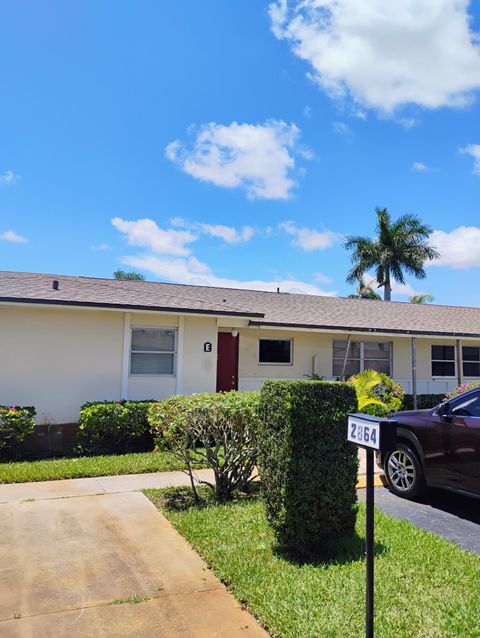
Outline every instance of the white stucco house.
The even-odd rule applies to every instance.
[[[331,379],[370,367],[387,373],[404,386],[406,392],[443,393],[461,381],[480,378],[480,308],[425,305],[183,285],[15,272],[0,272],[0,405],[35,405],[38,423],[76,423],[80,405],[88,400],[159,399],[175,394],[232,389],[246,390],[259,389],[266,378],[303,378],[314,373]]]

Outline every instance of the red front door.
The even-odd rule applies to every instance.
[[[238,390],[238,352],[239,336],[233,337],[230,332],[218,332],[218,339],[217,362],[217,392],[234,390]]]

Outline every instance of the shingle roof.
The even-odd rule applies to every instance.
[[[480,308],[469,308],[428,304],[422,305],[403,302],[390,302],[271,292],[152,282],[128,281],[31,273],[0,272],[0,301],[119,308],[236,316],[248,317],[252,325],[277,326],[407,334],[423,334],[480,337]],[[53,280],[59,280],[59,290],[54,290],[52,286]]]

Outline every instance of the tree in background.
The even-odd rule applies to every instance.
[[[424,279],[426,275],[424,268],[425,261],[439,258],[437,250],[428,243],[429,236],[432,231],[431,227],[424,223],[415,215],[403,215],[396,222],[392,222],[391,216],[386,208],[377,208],[376,237],[372,239],[360,236],[348,236],[345,245],[345,249],[353,251],[351,258],[352,266],[347,276],[347,282],[352,284],[360,280],[369,269],[374,268],[379,287],[384,287],[384,300],[391,301],[391,283],[393,279],[402,284],[405,284],[404,271],[420,279]]]
[[[355,299],[369,299],[380,300],[381,296],[373,289],[372,284],[374,280],[370,281],[367,285],[363,277],[361,277],[357,288],[357,293],[348,295],[348,298]]]
[[[145,277],[141,274],[134,272],[126,272],[122,270],[118,270],[113,273],[114,279],[119,280],[143,281],[145,281]]]
[[[409,297],[409,301],[410,303],[421,304],[431,303],[434,301],[434,297],[430,294],[424,293],[418,293],[420,294],[415,294]]]

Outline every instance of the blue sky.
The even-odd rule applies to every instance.
[[[432,240],[442,253],[440,263],[428,268],[426,281],[408,280],[408,288],[396,287],[393,298],[404,301],[413,290],[432,293],[438,303],[480,305],[478,278],[480,263],[480,54],[477,43],[480,21],[479,4],[449,0],[400,0],[394,4],[376,0],[324,0],[257,2],[210,0],[119,2],[62,2],[25,0],[0,4],[0,58],[2,62],[2,96],[0,110],[0,269],[110,277],[116,268],[135,269],[154,280],[252,287],[344,295],[353,291],[344,281],[350,258],[341,244],[347,234],[373,235],[375,206],[387,206],[394,217],[415,212],[435,230]]]

